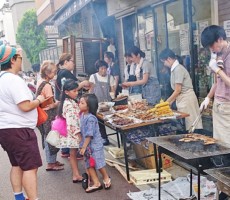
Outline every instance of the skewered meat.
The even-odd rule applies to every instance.
[[[193,133],[189,134],[185,134],[183,138],[179,139],[180,142],[192,142],[199,141],[203,141],[204,145],[208,145],[217,143],[216,142],[216,139],[208,137],[208,136],[201,135]]]

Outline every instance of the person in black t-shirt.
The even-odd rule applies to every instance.
[[[115,83],[115,92],[116,92],[115,96],[117,96],[121,91],[121,87],[119,85],[121,79],[120,78],[120,69],[118,65],[114,62],[114,54],[111,52],[104,52],[104,60],[108,65],[107,73],[108,75],[112,75],[114,77],[116,85]]]
[[[62,80],[63,78],[68,79],[72,79],[76,81],[78,81],[78,80],[74,75],[72,72],[72,71],[74,68],[74,62],[73,57],[71,54],[67,53],[63,53],[59,59],[59,61],[57,65],[59,69],[58,69],[56,82],[55,85],[55,98],[58,100],[60,100],[60,95],[62,88]],[[79,83],[78,91],[79,90],[84,87],[89,89],[89,82],[86,80]]]
[[[72,55],[68,53],[63,53],[60,57],[57,65],[58,69],[57,74],[57,78],[55,84],[55,99],[60,101],[60,95],[62,90],[63,80],[66,79],[72,79],[76,81],[78,81],[78,80],[74,75],[72,72],[72,71],[74,68],[74,60]],[[78,90],[79,90],[84,87],[84,88],[89,89],[90,85],[88,81],[86,80],[78,84]],[[69,148],[64,148],[62,149],[61,150],[61,156],[64,157],[68,157],[69,155]],[[81,157],[80,155],[79,158]]]

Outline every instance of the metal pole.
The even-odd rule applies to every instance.
[[[192,10],[192,0],[188,0],[187,8],[188,10],[188,21],[189,25],[190,39],[190,49],[191,65],[191,76],[193,83],[194,88],[197,93],[197,85],[194,83],[196,83],[195,78],[195,61],[194,63],[195,58],[194,56],[195,48],[193,42],[194,40],[193,27]]]

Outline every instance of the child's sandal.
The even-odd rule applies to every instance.
[[[109,180],[107,182],[103,180],[105,190],[106,189],[107,190],[111,188],[111,178],[109,176]]]

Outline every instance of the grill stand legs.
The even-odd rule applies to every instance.
[[[154,145],[154,148],[155,154],[154,154],[156,166],[156,171],[158,174],[158,200],[161,200],[161,180],[162,164],[162,160],[161,153],[162,155],[161,149],[158,145],[158,155],[157,152],[156,154],[157,150],[156,144],[152,144]],[[202,169],[202,165],[199,165],[198,168],[198,181],[197,179],[198,184],[198,188],[197,199],[200,200],[200,176]],[[193,172],[191,168],[190,173],[190,196],[192,196],[192,176]]]
[[[161,151],[159,147],[158,148],[158,157],[159,155],[158,159],[159,163],[158,161],[158,180],[159,178],[158,185],[158,199],[161,200],[161,177],[162,163]],[[155,159],[157,156],[157,151],[155,151]]]
[[[192,169],[190,169],[190,196],[192,196]]]
[[[198,200],[200,200],[200,174],[202,169],[202,165],[199,165],[198,168]]]
[[[126,134],[121,133],[121,134],[123,138],[123,143],[124,151],[125,163],[127,178],[127,180],[130,181],[129,167],[128,162],[127,148],[126,143],[127,137],[126,139]]]

